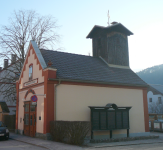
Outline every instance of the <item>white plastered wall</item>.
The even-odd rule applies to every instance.
[[[155,113],[157,112],[153,112],[154,110],[152,112],[152,108],[150,107],[157,105],[159,105],[158,101],[158,97],[161,97],[161,104],[163,104],[163,96],[160,94],[153,94],[153,92],[152,91],[148,91],[147,95],[148,107],[148,112],[151,113]],[[149,101],[150,98],[152,98],[152,102]]]
[[[114,103],[118,106],[132,106],[132,107],[129,112],[130,126],[130,133],[134,133],[145,132],[144,114],[143,95],[143,90],[133,89],[112,88],[106,87],[97,87],[89,86],[67,85],[62,85],[64,84],[57,86],[56,107],[56,120],[79,121],[90,121],[90,110],[87,106],[104,106],[109,103]],[[126,134],[126,130],[116,130],[112,133],[115,134]],[[101,132],[97,134],[109,134],[106,132],[103,133]]]
[[[36,96],[38,97],[37,106],[37,112],[36,116],[37,114],[36,120],[37,118],[36,127],[36,132],[39,133],[43,133],[43,129],[44,117],[44,96]],[[24,114],[24,108],[23,106],[25,101],[29,101],[31,97],[34,94],[30,93],[29,93],[25,100],[23,100],[25,95],[27,91],[26,89],[25,91],[19,92],[19,102],[18,117],[18,129],[20,130],[24,130],[24,120],[23,122]],[[34,90],[36,94],[43,94],[44,92],[44,86],[40,86],[40,87],[33,88],[33,90]],[[41,117],[41,120],[39,120],[39,117]],[[19,121],[22,120],[21,122]]]

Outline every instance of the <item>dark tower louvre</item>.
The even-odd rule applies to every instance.
[[[116,23],[107,27],[97,26],[95,25],[86,38],[91,38],[92,40],[92,45],[93,55],[94,57],[98,57],[100,56],[109,64],[113,65],[128,66],[129,68],[129,62],[128,43],[128,37],[126,36],[132,35],[134,34],[130,31],[120,23]]]

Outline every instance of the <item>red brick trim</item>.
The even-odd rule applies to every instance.
[[[24,99],[26,99],[26,98],[29,93],[36,94],[34,90],[30,89],[26,92]]]
[[[55,94],[54,89],[54,84],[48,81],[48,77],[51,76],[56,77],[52,75],[52,72],[52,71],[50,70],[45,70],[44,73],[44,93],[46,94],[46,98],[44,98],[44,131],[43,129],[44,134],[49,133],[50,133],[50,121],[54,121],[54,95]],[[53,71],[54,72],[55,72],[57,71]]]
[[[33,66],[33,64],[32,62],[29,66],[29,67],[32,66]]]
[[[145,132],[149,132],[149,120],[148,109],[147,96],[147,89],[143,89],[143,97],[144,111],[144,118],[145,128]]]

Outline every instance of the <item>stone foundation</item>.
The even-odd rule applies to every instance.
[[[38,138],[46,140],[52,140],[52,138],[50,134],[51,133],[42,134],[44,133],[36,133],[35,137]]]
[[[23,135],[24,134],[24,130],[15,129],[15,133],[18,134]]]

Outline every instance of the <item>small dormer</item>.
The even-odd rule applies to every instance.
[[[128,36],[133,35],[133,33],[120,23],[114,22],[113,24],[108,26],[109,27],[104,27],[95,25],[86,38],[91,38],[92,40],[92,47],[93,55],[94,57],[98,57],[101,56],[109,65],[113,65],[124,66],[129,67],[129,62],[128,43]]]

